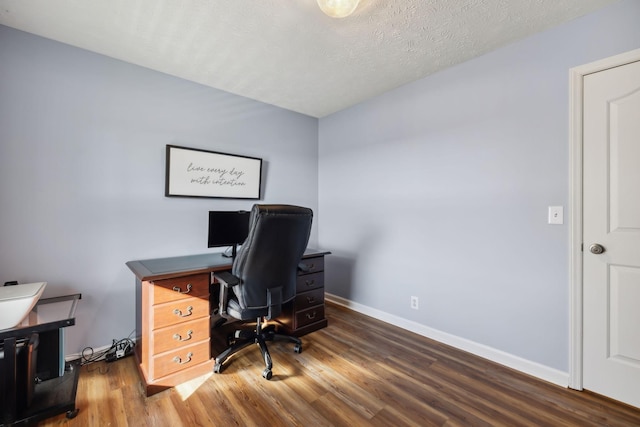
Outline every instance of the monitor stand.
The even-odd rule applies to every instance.
[[[223,258],[224,257],[235,259],[237,252],[237,244],[234,244],[226,249],[222,254]]]

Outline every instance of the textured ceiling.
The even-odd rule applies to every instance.
[[[616,0],[362,0],[353,16],[342,19],[329,18],[322,13],[314,0],[0,0],[0,24],[15,28],[219,89],[316,117],[323,117],[399,86],[590,12]]]

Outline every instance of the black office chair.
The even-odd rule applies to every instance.
[[[281,305],[295,298],[296,288],[297,269],[307,245],[311,228],[313,213],[311,209],[287,205],[256,205],[252,209],[249,221],[249,234],[234,259],[231,273],[227,272],[214,273],[214,277],[220,282],[220,301],[219,311],[222,316],[228,315],[239,320],[258,320],[254,331],[238,330],[229,339],[230,346],[215,359],[214,372],[220,374],[224,363],[230,356],[248,345],[255,343],[259,345],[266,365],[262,374],[268,381],[272,376],[272,361],[265,341],[284,340],[295,343],[294,352],[301,353],[302,343],[299,338],[275,333],[274,327],[262,328],[262,321],[276,318],[281,312]],[[228,287],[233,290],[233,296],[227,296]]]

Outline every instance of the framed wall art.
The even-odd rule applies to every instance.
[[[171,145],[166,145],[166,154],[165,196],[170,197],[238,198],[245,199],[260,199],[261,193],[261,181],[262,159],[250,157]]]

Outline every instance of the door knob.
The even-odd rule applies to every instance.
[[[601,254],[605,252],[605,248],[601,245],[596,243],[597,244],[592,244],[590,247],[590,252],[594,254]]]

